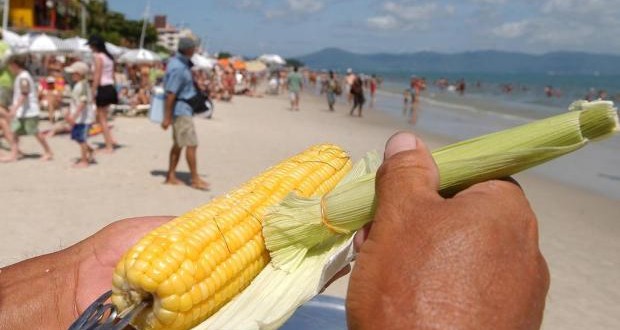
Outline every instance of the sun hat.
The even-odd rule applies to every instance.
[[[82,75],[86,75],[90,70],[89,66],[85,63],[80,61],[78,61],[65,68],[66,73],[77,73]]]

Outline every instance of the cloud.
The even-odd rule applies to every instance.
[[[473,2],[479,4],[494,5],[498,5],[503,4],[507,2],[506,0],[473,0]]]
[[[441,5],[434,2],[429,2],[417,4],[409,1],[387,1],[383,3],[381,14],[367,18],[366,22],[368,27],[383,30],[393,30],[397,29],[402,30],[422,30],[427,28],[432,20],[452,15],[455,11],[454,5]]]
[[[546,0],[533,5],[531,13],[522,19],[511,22],[501,23],[491,28],[488,35],[501,42],[503,40],[522,45],[524,49],[530,49],[536,51],[549,51],[558,49],[603,52],[620,52],[620,40],[616,37],[616,33],[620,28],[620,0]]]
[[[524,20],[522,21],[505,23],[492,29],[491,33],[498,37],[502,38],[506,38],[510,39],[520,37],[524,35],[527,32],[531,25],[529,21]]]
[[[389,15],[386,15],[382,16],[377,16],[368,18],[367,21],[368,26],[381,30],[389,30],[397,28],[399,25],[399,21],[394,17]]]
[[[276,19],[298,17],[301,15],[306,15],[318,13],[326,8],[326,3],[330,0],[287,0],[283,1],[280,1],[269,7],[263,8],[263,14],[266,19]]]
[[[263,1],[261,0],[233,0],[231,1],[226,1],[226,3],[233,6],[238,9],[245,10],[254,9],[258,9],[263,5]]]
[[[317,12],[323,9],[325,4],[323,1],[317,0],[287,0],[288,9],[294,12],[307,13],[312,13]]]

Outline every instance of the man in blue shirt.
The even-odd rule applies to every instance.
[[[175,171],[183,148],[186,148],[186,157],[191,175],[191,187],[202,190],[208,190],[209,184],[200,178],[198,174],[196,157],[198,142],[197,136],[192,116],[193,110],[187,101],[196,95],[197,91],[194,85],[191,69],[193,65],[190,59],[195,52],[195,42],[189,38],[181,38],[179,42],[178,53],[169,60],[165,76],[164,85],[166,93],[164,119],[161,126],[166,131],[171,125],[173,129],[173,144],[170,153],[168,174],[165,183],[173,185],[181,184],[176,175]]]

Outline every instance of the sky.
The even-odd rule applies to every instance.
[[[304,55],[329,47],[336,47],[359,53],[402,53],[422,51],[435,51],[450,53],[477,50],[496,50],[541,53],[562,50],[620,54],[620,0],[396,0],[392,1],[370,0],[151,0],[151,14],[165,14],[171,24],[188,27],[204,40],[209,52],[227,51],[244,55],[259,55],[265,53],[277,53],[289,57]],[[125,13],[130,19],[144,17],[147,0],[108,0],[109,9]]]

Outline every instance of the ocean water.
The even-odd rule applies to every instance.
[[[605,91],[611,100],[620,100],[620,75],[604,75],[596,73],[589,75],[563,75],[550,73],[540,74],[522,74],[452,73],[448,74],[444,73],[421,72],[414,74],[419,77],[425,77],[428,85],[428,93],[439,94],[440,90],[433,85],[434,81],[445,77],[451,84],[460,79],[464,79],[466,83],[466,96],[472,98],[482,98],[513,105],[515,107],[528,107],[547,113],[554,108],[565,109],[572,101],[585,98],[589,93],[591,97],[597,97],[600,91]],[[394,92],[401,92],[408,87],[409,81],[412,74],[408,73],[397,74],[392,73],[383,75],[384,81],[383,88]],[[555,94],[549,98],[544,91],[547,86],[551,86]],[[502,87],[508,84],[512,86],[512,90],[509,94],[504,92]]]
[[[455,141],[467,139],[524,124],[536,119],[564,112],[572,100],[563,105],[534,104],[496,97],[490,97],[485,94],[458,96],[453,93],[439,93],[431,89],[422,95],[417,123],[411,129],[447,138]],[[620,200],[620,134],[609,139],[590,144],[581,150],[530,170],[530,171],[547,178],[594,192],[615,200]],[[403,113],[402,87],[398,90],[389,87],[391,82],[387,82],[377,94],[375,109],[386,112],[393,116],[402,118],[403,121],[409,119]]]

